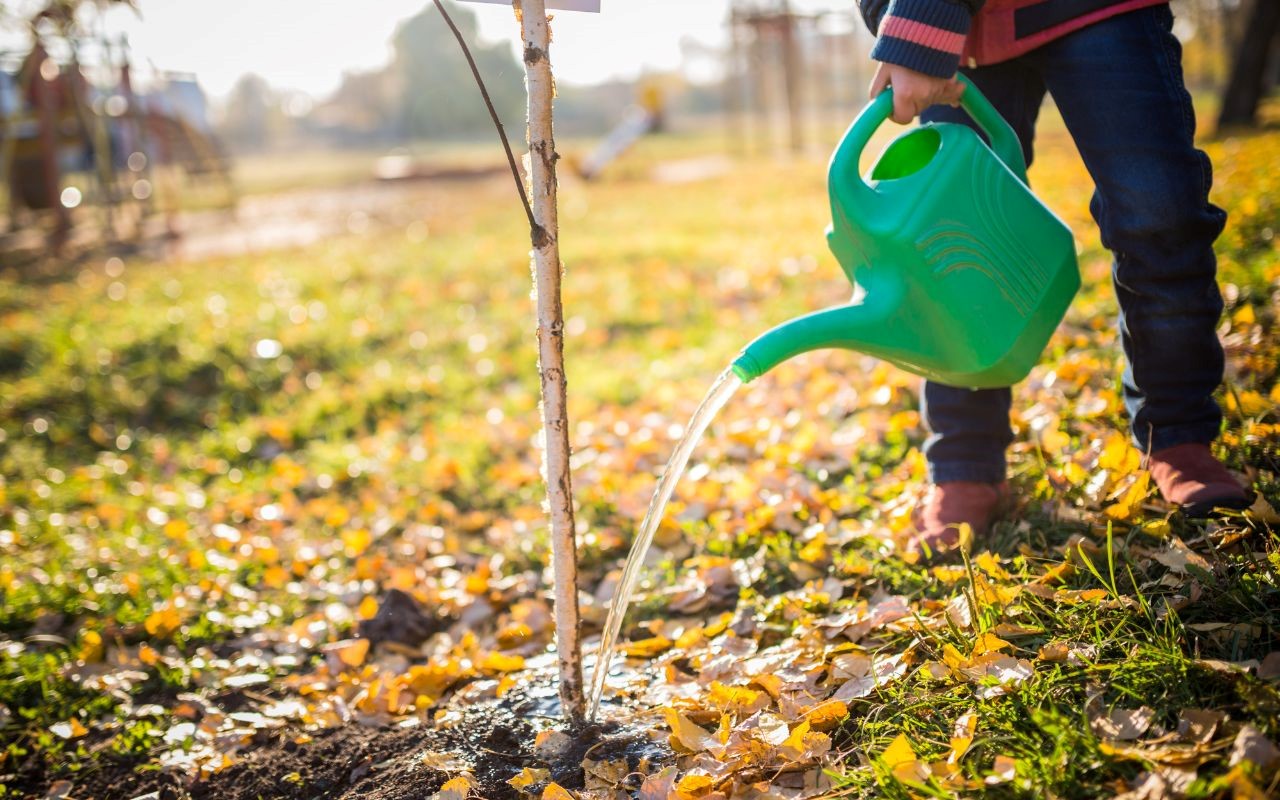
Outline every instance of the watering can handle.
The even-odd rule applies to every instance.
[[[866,186],[859,169],[860,157],[875,132],[891,116],[893,109],[893,89],[889,86],[867,106],[853,123],[832,158],[830,169],[830,177],[846,185]],[[965,75],[957,74],[958,79],[966,86],[961,101],[961,107],[969,114],[988,137],[994,152],[1023,183],[1027,183],[1025,158],[1017,135],[1001,115],[971,82]]]

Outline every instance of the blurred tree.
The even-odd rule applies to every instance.
[[[1219,126],[1256,124],[1258,107],[1267,89],[1268,78],[1267,67],[1269,59],[1280,47],[1280,0],[1254,0],[1252,8],[1235,49],[1230,75],[1223,92],[1222,106],[1218,121]]]
[[[402,92],[399,107],[401,118],[400,133],[409,138],[447,138],[473,134],[492,127],[487,110],[477,92],[467,64],[447,26],[433,6],[399,25],[393,40],[394,56],[391,68]],[[524,94],[523,71],[506,43],[484,44],[479,41],[475,14],[465,9],[456,9],[451,14],[467,41],[490,93],[499,117],[509,129],[520,130],[524,123]]]
[[[231,146],[242,152],[263,150],[269,146],[285,121],[280,97],[261,76],[250,73],[239,78],[226,99],[224,119],[221,128],[222,135]]]
[[[402,92],[399,82],[386,68],[372,71],[344,73],[341,86],[327,101],[314,121],[329,126],[331,135],[341,144],[355,144],[403,139],[402,122],[397,112]]]
[[[106,6],[122,6],[130,8],[136,12],[138,8],[136,0],[50,0],[43,9],[32,18],[31,23],[35,24],[46,20],[53,23],[64,36],[76,31],[82,8],[91,7],[100,8]]]

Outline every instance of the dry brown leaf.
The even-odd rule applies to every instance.
[[[672,765],[664,768],[659,772],[645,777],[638,792],[637,800],[667,800],[672,791],[676,776],[676,767]]]
[[[1228,765],[1235,766],[1248,761],[1264,771],[1268,770],[1280,760],[1280,750],[1265,736],[1257,728],[1250,724],[1246,724],[1241,728],[1233,744]]]
[[[1231,662],[1215,659],[1195,659],[1193,663],[1204,668],[1227,675],[1238,675],[1247,673],[1258,667],[1259,663],[1255,660],[1250,660],[1239,662]],[[1238,626],[1223,625],[1227,628],[1236,629]],[[1187,628],[1197,628],[1193,625],[1188,625]]]
[[[1113,800],[1164,800],[1185,795],[1186,790],[1196,777],[1196,771],[1176,770],[1165,768],[1159,771],[1144,772],[1139,775],[1131,790],[1116,796]]]
[[[1035,626],[1027,626],[1003,622],[996,625],[990,632],[1000,637],[1010,637],[1031,636],[1043,634],[1045,631],[1043,627]]]
[[[1055,663],[1063,662],[1078,666],[1093,661],[1097,655],[1097,646],[1066,642],[1051,642],[1041,647],[1038,654],[1040,660]]]
[[[1030,678],[1034,673],[1034,669],[1029,661],[998,653],[989,653],[971,660],[958,671],[980,686],[974,691],[980,698],[988,699],[1005,694],[1007,690],[1014,687]]]
[[[1280,651],[1270,653],[1260,661],[1257,673],[1258,678],[1271,681],[1280,679]]]
[[[1097,736],[1104,739],[1119,741],[1129,741],[1139,738],[1150,726],[1155,716],[1154,709],[1144,706],[1137,709],[1113,709],[1109,714],[1096,716],[1090,719],[1090,727]]]
[[[582,763],[585,777],[585,787],[587,791],[612,790],[618,787],[626,778],[630,772],[627,759],[624,757],[619,759],[598,761],[590,759],[584,759]]]
[[[535,738],[533,750],[536,755],[546,761],[554,760],[569,749],[573,742],[573,738],[561,731],[550,729],[539,732]]]
[[[1204,571],[1211,572],[1212,568],[1208,561],[1193,551],[1179,538],[1175,538],[1169,541],[1166,547],[1154,555],[1155,560],[1177,573],[1184,574],[1188,572],[1188,565]]]
[[[903,654],[898,654],[889,658],[875,659],[869,658],[864,662],[845,662],[846,668],[856,674],[846,682],[833,694],[831,699],[847,703],[851,700],[868,696],[878,688],[901,679],[906,674],[907,666]],[[864,674],[858,675],[855,671],[866,669]]]
[[[985,785],[992,786],[1006,783],[1013,780],[1016,775],[1017,762],[1014,758],[1004,755],[997,755],[994,760],[991,772],[984,780]]]
[[[1257,521],[1267,525],[1280,525],[1280,515],[1277,511],[1261,493],[1258,493],[1253,505],[1246,513],[1249,519]]]
[[[946,605],[946,615],[949,621],[958,628],[965,629],[972,627],[972,602],[967,594],[962,593],[953,597]]]
[[[63,800],[69,796],[74,787],[73,783],[68,780],[58,780],[51,784],[43,797],[43,800]]]
[[[817,621],[817,625],[825,631],[829,639],[842,635],[852,641],[858,641],[871,631],[909,616],[911,612],[907,599],[899,594],[887,598],[869,607],[863,607]]]
[[[1098,749],[1105,754],[1118,758],[1125,758],[1137,761],[1180,767],[1193,767],[1209,761],[1213,756],[1203,745],[1142,743],[1128,744],[1117,741],[1101,741]]]
[[[1211,741],[1220,723],[1228,717],[1225,713],[1212,710],[1196,709],[1185,709],[1180,712],[1177,733],[1179,737],[1185,740],[1200,743],[1207,743]]]

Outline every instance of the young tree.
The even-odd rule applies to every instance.
[[[550,59],[550,28],[544,0],[523,0],[521,18],[528,92],[528,135],[533,219],[532,241],[538,317],[537,332],[545,441],[544,462],[552,536],[557,648],[560,670],[560,696],[566,718],[572,727],[581,726],[585,718],[578,598],[575,526],[570,468],[570,451],[563,349],[563,314],[561,296],[562,263],[560,259],[557,202],[556,155],[553,132],[554,83]]]
[[[544,445],[544,475],[551,532],[556,634],[562,708],[571,729],[585,724],[585,709],[577,586],[577,557],[571,474],[566,376],[564,367],[561,283],[563,269],[559,254],[556,161],[553,128],[554,81],[550,63],[550,28],[544,0],[514,0],[517,16],[521,23],[528,101],[531,204],[500,119],[462,32],[454,25],[441,0],[433,1],[461,46],[504,147],[529,222],[533,254]]]

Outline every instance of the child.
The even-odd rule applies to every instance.
[[[1030,165],[1035,122],[1046,91],[1052,96],[1096,185],[1090,209],[1113,256],[1113,280],[1120,307],[1119,328],[1127,363],[1122,382],[1134,441],[1162,495],[1192,517],[1206,516],[1218,507],[1246,508],[1247,494],[1208,448],[1221,429],[1221,412],[1212,395],[1223,376],[1223,352],[1214,330],[1223,308],[1212,246],[1225,224],[1225,213],[1208,202],[1212,165],[1193,143],[1194,113],[1181,73],[1180,44],[1172,34],[1172,14],[1166,0],[987,0],[892,0],[859,0],[866,24],[880,35],[871,56],[881,64],[870,91],[873,97],[890,85],[894,88],[894,119],[974,123],[956,106],[964,88],[954,77],[959,66],[1017,132]],[[961,522],[980,532],[989,526],[1007,492],[1005,450],[1013,438],[1009,425],[1010,389],[972,390],[925,382],[922,413],[931,433],[925,447],[932,485],[914,514],[913,548],[939,552],[955,545]]]

